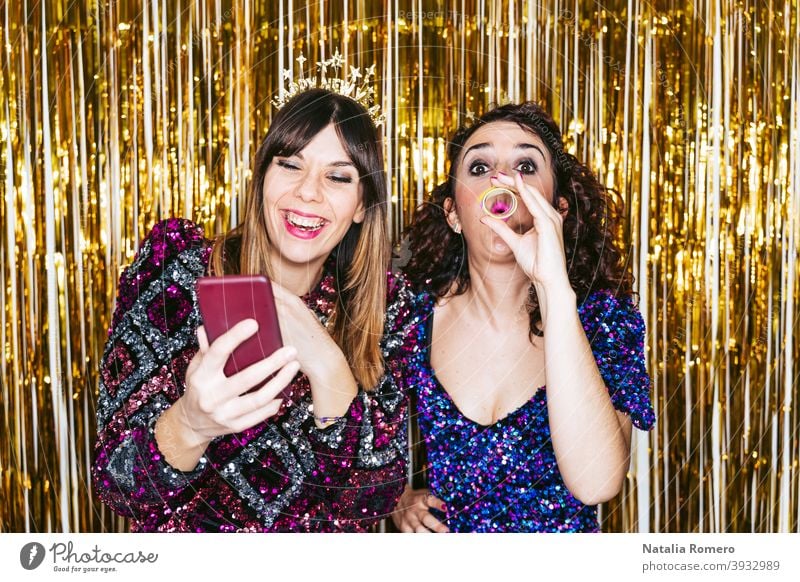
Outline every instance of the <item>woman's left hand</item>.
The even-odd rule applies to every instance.
[[[493,185],[514,187],[535,221],[533,227],[524,233],[520,234],[511,229],[503,220],[484,216],[479,220],[498,235],[511,249],[519,265],[534,284],[545,289],[556,288],[565,285],[569,287],[563,238],[563,216],[548,201],[538,189],[524,182],[518,172],[512,177],[504,174],[492,179]]]
[[[311,389],[315,419],[318,427],[323,428],[335,419],[345,414],[357,393],[358,387],[345,355],[316,316],[299,297],[273,282],[273,291],[277,307],[283,343],[295,347],[297,351],[296,359],[300,365],[300,370],[307,376]]]
[[[296,347],[297,353],[297,359],[300,364],[300,370],[309,377],[324,376],[331,370],[335,369],[338,359],[344,357],[339,347],[315,315],[300,298],[273,281],[272,287],[278,313],[282,339],[284,345]]]

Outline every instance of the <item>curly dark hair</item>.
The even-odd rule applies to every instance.
[[[430,292],[435,299],[448,295],[458,295],[468,291],[470,280],[465,238],[451,229],[446,220],[444,205],[446,198],[454,199],[455,176],[463,147],[477,129],[489,123],[503,121],[512,122],[540,137],[550,152],[554,177],[554,206],[558,208],[559,197],[566,199],[569,207],[562,224],[569,281],[580,303],[594,290],[606,289],[618,297],[637,295],[632,289],[633,279],[626,263],[620,240],[620,218],[624,211],[624,202],[617,192],[602,185],[590,169],[564,150],[561,133],[553,118],[534,101],[497,107],[484,114],[473,125],[460,127],[448,145],[449,171],[447,181],[436,187],[427,201],[416,210],[413,220],[405,232],[411,257],[403,269],[416,289]],[[541,313],[534,286],[530,284],[528,306],[531,334],[540,336]]]

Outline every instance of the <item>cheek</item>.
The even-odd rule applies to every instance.
[[[454,199],[456,207],[459,216],[463,221],[466,217],[475,215],[478,219],[483,213],[480,204],[480,198],[483,190],[478,191],[463,184],[456,187]]]
[[[338,221],[344,226],[349,228],[350,224],[358,219],[361,212],[362,205],[357,191],[352,192],[337,192],[327,200],[332,212]]]
[[[267,213],[276,206],[282,196],[279,190],[280,186],[280,180],[275,179],[275,172],[270,168],[265,175],[264,180],[264,185],[262,189],[262,202],[265,213]]]

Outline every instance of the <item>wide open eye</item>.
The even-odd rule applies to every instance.
[[[489,167],[486,163],[481,160],[475,160],[470,164],[469,171],[470,175],[477,176],[482,176],[489,172]]]
[[[531,175],[536,173],[537,169],[536,163],[530,159],[525,159],[518,164],[515,169],[520,172],[524,175]]]

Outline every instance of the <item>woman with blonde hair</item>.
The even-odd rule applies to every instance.
[[[94,480],[100,498],[116,512],[132,519],[133,531],[363,531],[391,511],[403,489],[406,454],[406,387],[410,380],[406,363],[416,357],[417,328],[410,314],[412,298],[404,279],[387,274],[389,254],[385,215],[385,179],[379,137],[365,107],[350,98],[322,89],[309,89],[294,96],[276,115],[257,155],[243,224],[214,242],[205,239],[200,228],[186,220],[170,219],[156,225],[121,278],[116,308],[102,363]],[[255,321],[246,319],[209,344],[198,312],[195,285],[201,275],[266,274],[273,283],[285,347],[229,378],[222,370],[234,348],[257,331]],[[288,384],[290,399],[278,397]]]

